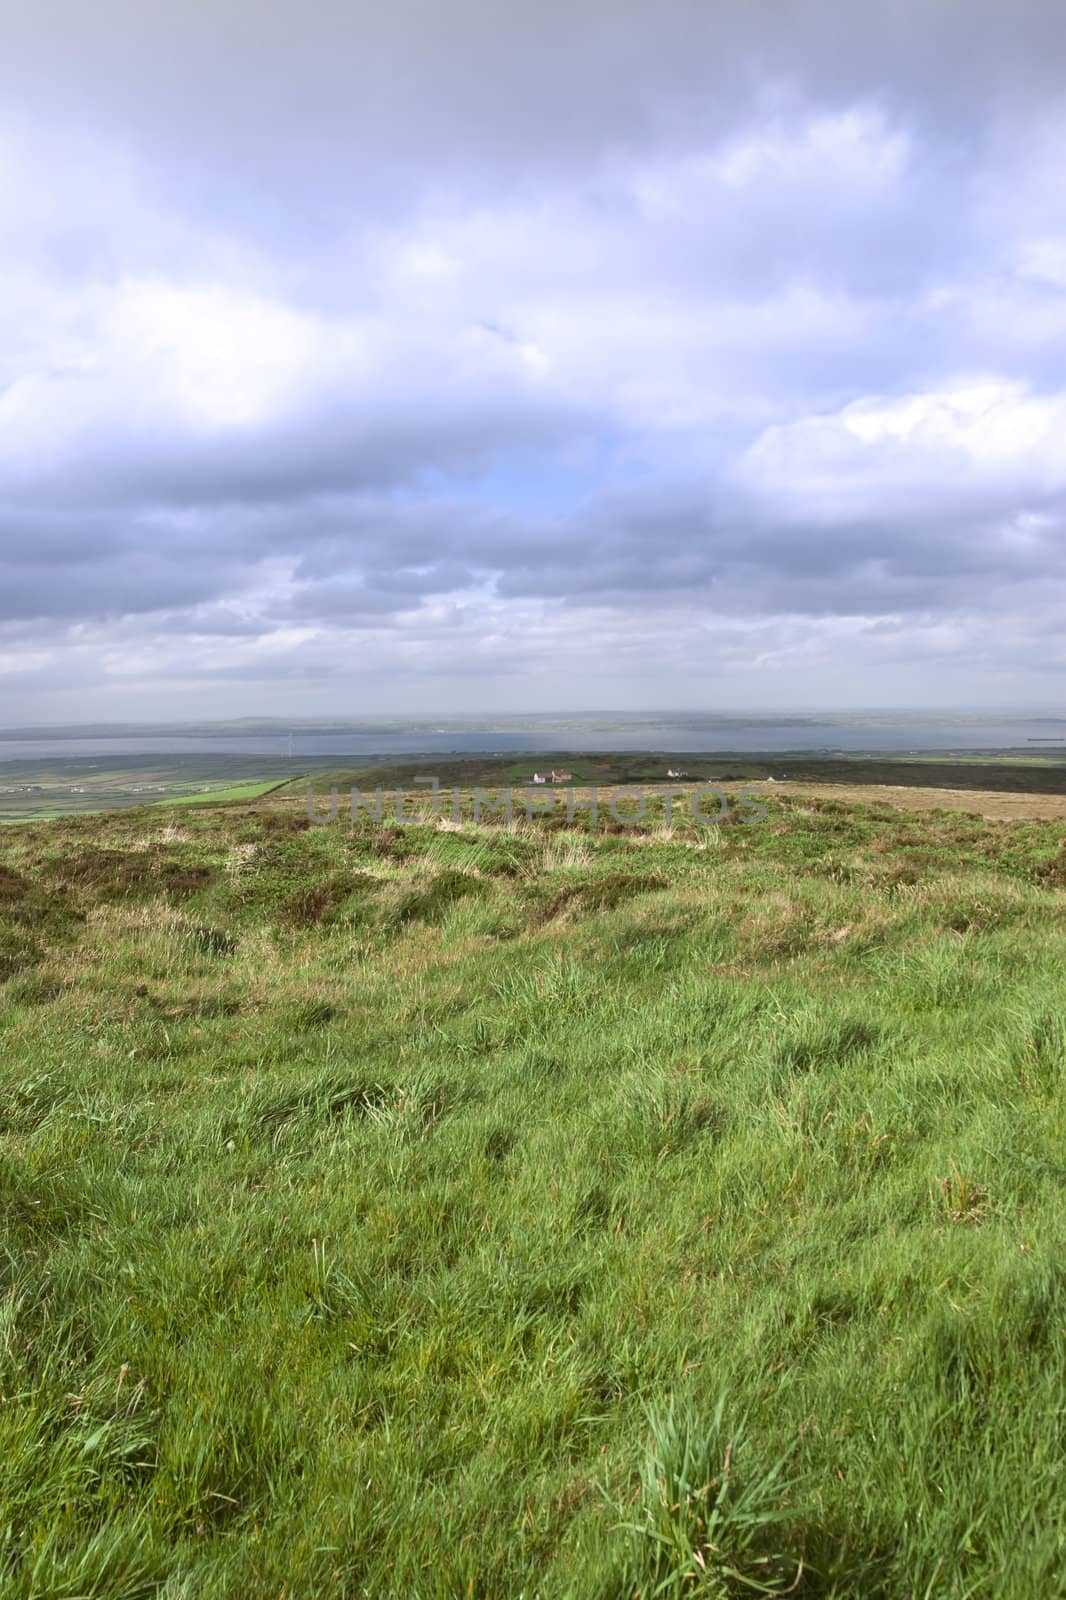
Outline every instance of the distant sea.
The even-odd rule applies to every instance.
[[[0,729],[0,761],[57,758],[185,755],[190,754],[387,758],[412,755],[506,754],[538,751],[603,752],[619,750],[706,753],[758,752],[832,754],[1014,751],[1032,756],[1066,756],[1066,713],[882,713],[822,714],[588,714],[580,716],[513,716],[494,718],[395,718],[345,722],[269,722],[262,720],[220,724],[70,727]]]

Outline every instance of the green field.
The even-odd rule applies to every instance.
[[[228,804],[259,799],[289,784],[289,779],[278,780],[222,786],[216,789],[206,789],[201,794],[191,797],[176,796],[157,802],[159,807],[211,805]]]
[[[162,758],[158,756],[129,756],[116,763],[85,757],[55,758],[45,761],[0,761],[0,822],[93,813],[175,801],[212,800],[251,798],[291,779],[304,768],[296,759],[217,755],[179,755]]]
[[[310,826],[299,803],[275,795],[253,804],[152,808],[14,827],[0,835],[0,1505],[0,1593],[25,1600],[367,1597],[371,1600],[620,1600],[777,1594],[882,1600],[1055,1600],[1066,1578],[1066,824],[845,806],[834,799],[773,797],[765,824],[572,827],[354,824]]]

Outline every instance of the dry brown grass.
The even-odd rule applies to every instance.
[[[545,848],[540,863],[532,868],[530,875],[535,877],[543,873],[561,869],[573,869],[585,867],[592,858],[587,838],[577,834],[560,834],[552,837]]]
[[[975,814],[989,820],[1066,820],[1066,796],[1053,795],[869,784],[864,785],[820,784],[783,781],[774,785],[770,798],[782,796],[799,799],[831,799],[847,804],[888,805],[902,812],[927,812],[943,810]]]

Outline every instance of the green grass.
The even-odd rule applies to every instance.
[[[29,1600],[327,1596],[574,1600],[773,1594],[888,1600],[1066,1596],[1066,826],[773,799],[767,824],[583,829],[307,824],[301,809],[278,800],[26,824],[0,839],[0,1593]]]
[[[180,806],[246,802],[262,798],[287,784],[291,780],[283,779],[273,781],[222,786],[215,790],[210,790],[195,796],[176,796],[156,802],[156,808]]]

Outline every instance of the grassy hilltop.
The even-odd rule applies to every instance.
[[[0,1505],[0,1593],[29,1600],[353,1596],[483,1600],[777,1594],[882,1600],[1066,1596],[1066,822],[913,812],[801,794],[771,794],[766,823],[561,826],[561,817],[514,825],[309,824],[297,799],[29,823],[0,833]]]

